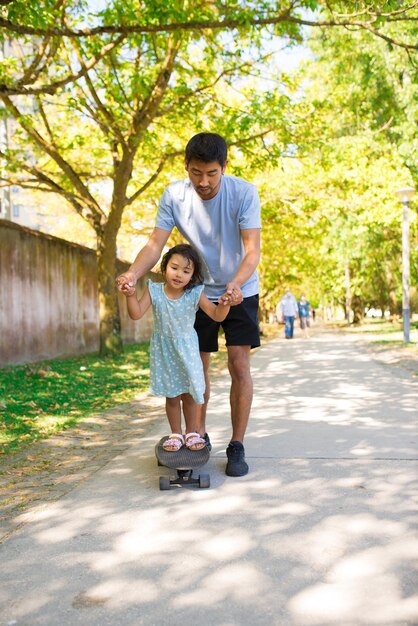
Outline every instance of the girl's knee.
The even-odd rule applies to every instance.
[[[179,405],[181,396],[177,396],[175,397],[166,397],[166,406],[171,407],[176,407]]]
[[[195,404],[195,401],[192,395],[188,393],[185,393],[180,396],[183,403],[186,404]]]

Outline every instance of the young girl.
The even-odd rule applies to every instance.
[[[141,298],[137,299],[135,287],[125,292],[129,316],[133,319],[140,319],[151,306],[153,307],[154,327],[150,345],[150,388],[152,394],[166,397],[166,411],[171,430],[171,435],[162,446],[168,451],[177,451],[185,444],[190,450],[201,450],[205,445],[205,440],[196,432],[197,422],[197,405],[204,402],[205,383],[197,336],[194,326],[196,312],[199,307],[214,320],[220,322],[225,319],[230,309],[226,295],[221,297],[218,304],[211,302],[203,292],[201,262],[197,252],[189,244],[181,244],[172,248],[162,257],[161,272],[164,278],[164,283],[153,283],[150,279]],[[186,425],[186,436],[182,435],[182,407]]]

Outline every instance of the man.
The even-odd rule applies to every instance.
[[[213,322],[201,309],[197,312],[195,328],[198,336],[206,383],[205,402],[200,411],[200,433],[211,447],[206,430],[206,412],[210,394],[209,368],[210,353],[218,351],[218,333],[221,325],[225,334],[231,383],[230,395],[232,435],[227,451],[226,475],[243,477],[248,471],[243,443],[250,412],[253,392],[250,368],[250,349],[260,345],[258,321],[258,277],[256,269],[260,258],[260,202],[255,186],[237,177],[225,175],[227,163],[227,147],[224,139],[215,133],[199,133],[190,139],[185,150],[185,168],[189,177],[173,183],[166,188],[160,201],[155,227],[148,241],[139,253],[131,267],[117,279],[118,289],[129,288],[156,264],[173,228],[177,227],[185,239],[198,250],[204,262],[205,270],[205,294],[216,303],[221,296],[228,298],[231,305],[230,312],[223,323]]]
[[[291,293],[290,289],[287,289],[285,294],[281,300],[280,304],[280,308],[284,319],[285,325],[285,339],[292,339],[294,334],[294,324],[295,318],[298,314],[298,309],[297,302],[295,296]]]

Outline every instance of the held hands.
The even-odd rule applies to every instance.
[[[128,297],[134,295],[135,291],[136,279],[135,275],[131,272],[127,271],[116,278],[116,285],[119,291]]]
[[[125,295],[125,297],[130,297],[136,295],[136,287],[129,288],[128,286],[125,286],[122,291],[123,295]]]
[[[218,303],[225,306],[234,306],[240,304],[243,300],[243,296],[240,288],[237,283],[231,282],[226,287],[226,292],[219,297]]]

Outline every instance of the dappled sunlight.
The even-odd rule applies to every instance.
[[[157,465],[153,448],[166,427],[165,417],[159,411],[140,438],[132,439],[131,446],[64,498],[20,519],[26,524],[3,548],[4,576],[0,590],[1,603],[8,605],[6,620],[24,624],[42,622],[42,615],[64,615],[67,624],[205,624],[255,624],[262,626],[386,626],[418,624],[415,565],[418,561],[418,541],[416,535],[417,488],[415,422],[410,411],[414,387],[408,380],[385,396],[390,380],[383,369],[379,381],[353,353],[348,371],[325,370],[329,351],[333,360],[342,358],[338,346],[327,347],[321,337],[323,363],[314,368],[311,384],[305,368],[299,377],[302,354],[296,344],[285,349],[298,352],[299,367],[286,367],[280,358],[281,345],[270,345],[256,354],[255,400],[245,444],[251,473],[236,480],[225,476],[225,449],[230,435],[228,378],[218,379],[213,388],[214,397],[208,421],[214,449],[203,471],[211,475],[211,489],[177,488],[160,493],[157,479],[170,471]],[[271,367],[263,371],[263,363],[270,360]]]
[[[415,622],[418,606],[418,596],[414,591],[416,581],[411,580],[408,594],[404,595],[399,579],[399,573],[418,560],[418,540],[398,539],[386,546],[369,548],[351,555],[338,561],[330,570],[324,582],[307,588],[295,596],[289,603],[289,608],[297,624],[301,619],[303,624],[316,625],[349,623],[364,624],[392,624]]]
[[[273,590],[271,582],[261,569],[254,564],[246,562],[217,568],[211,575],[206,577],[202,585],[194,589],[175,596],[173,604],[174,608],[195,607],[202,603],[212,609],[222,604],[226,601],[240,604],[243,611],[246,606],[257,607],[262,611],[265,601],[265,594]]]
[[[405,381],[402,392],[398,391],[390,371],[381,366],[371,362],[369,355],[351,342],[350,337],[343,336],[337,344],[333,336],[323,334],[309,342],[287,342],[279,340],[272,341],[253,358],[254,388],[254,410],[247,441],[248,448],[251,453],[251,442],[264,438],[272,439],[272,445],[280,456],[321,458],[327,456],[331,449],[336,458],[365,457],[378,458],[389,456],[393,458],[410,458],[416,455],[416,443],[409,433],[415,427],[418,416],[417,403],[417,385],[413,380]]]
[[[134,585],[131,578],[114,575],[104,582],[94,586],[77,598],[82,601],[81,608],[92,608],[97,605],[104,604],[109,608],[119,609],[122,610],[126,605],[133,604],[137,605],[146,604],[158,600],[160,592],[160,584],[158,581],[154,582],[140,577],[135,578]]]
[[[39,551],[49,551],[48,564],[51,574],[34,593],[16,605],[14,615],[22,619],[54,604],[58,595],[64,594],[64,580],[70,571],[90,572],[95,582],[86,584],[77,575],[69,590],[74,610],[102,607],[118,621],[130,607],[141,606],[146,623],[157,623],[161,603],[173,617],[173,624],[185,614],[192,621],[197,607],[209,607],[216,623],[221,623],[226,600],[234,606],[235,623],[258,623],[256,615],[270,616],[273,624],[319,625],[349,623],[395,623],[394,619],[406,618],[415,607],[408,598],[412,591],[407,581],[402,588],[399,577],[403,569],[418,559],[418,548],[412,537],[411,521],[404,514],[411,510],[410,495],[413,490],[414,472],[401,464],[393,466],[390,475],[366,461],[346,461],[270,460],[261,464],[255,461],[252,474],[243,481],[226,481],[214,471],[211,458],[208,467],[214,483],[211,490],[175,490],[165,493],[158,492],[157,477],[163,469],[156,466],[152,448],[146,453],[137,446],[129,460],[117,459],[100,473],[94,487],[84,486],[78,507],[69,498],[54,505],[48,515],[41,511],[32,522],[30,533],[34,548],[26,553],[25,576],[31,577],[39,559]],[[117,469],[126,462],[129,468],[135,456],[137,487]],[[8,561],[8,572],[18,575],[19,568]],[[290,616],[282,622],[273,616],[284,612]],[[271,611],[264,612],[267,592]],[[108,477],[115,481],[115,487],[109,490]],[[359,613],[364,614],[364,622],[358,620]],[[267,469],[271,477],[263,477]],[[376,615],[386,617],[379,622]]]

